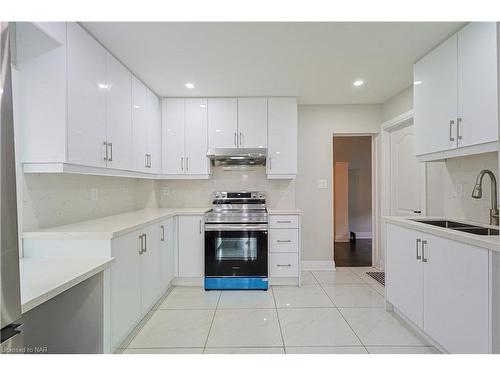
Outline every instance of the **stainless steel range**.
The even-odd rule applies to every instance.
[[[268,290],[268,225],[265,192],[213,192],[212,197],[212,208],[205,216],[205,289],[253,289]]]

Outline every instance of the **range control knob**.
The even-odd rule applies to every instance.
[[[215,196],[216,199],[220,198],[220,194],[218,193],[216,193]]]

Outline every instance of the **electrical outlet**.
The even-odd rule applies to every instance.
[[[287,194],[287,193],[286,189],[281,189],[280,192],[281,197],[282,196],[286,196]]]
[[[326,189],[328,188],[327,181],[328,180],[321,179],[319,180],[318,181],[318,188],[321,189]]]
[[[458,184],[454,184],[453,189],[452,196],[455,198],[463,198],[464,192],[464,184],[460,183]]]
[[[96,188],[92,188],[91,191],[91,200],[93,201],[97,201],[98,199],[98,189]]]
[[[170,196],[170,191],[169,187],[162,187],[161,192],[162,196]]]

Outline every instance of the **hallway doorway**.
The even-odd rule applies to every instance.
[[[336,267],[363,267],[372,265],[372,224],[372,137],[363,135],[357,136],[333,135],[333,177],[334,225],[333,229],[334,237],[334,258]]]

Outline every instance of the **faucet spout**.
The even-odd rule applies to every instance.
[[[483,177],[486,175],[490,176],[491,188],[490,190],[491,194],[490,225],[499,225],[499,217],[497,189],[497,182],[496,178],[494,174],[491,170],[483,169],[476,178],[476,182],[472,194],[472,198],[477,199],[482,198],[482,189]]]

